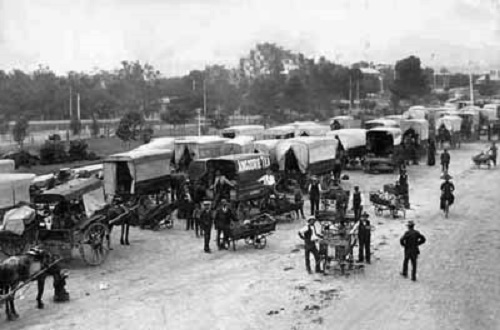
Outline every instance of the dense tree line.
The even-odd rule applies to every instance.
[[[8,72],[0,71],[0,113],[4,119],[16,120],[21,115],[25,118],[42,120],[73,119],[70,115],[70,94],[71,96],[73,118],[76,113],[76,94],[80,95],[81,119],[111,118],[122,117],[125,113],[136,112],[146,114],[164,111],[160,116],[166,123],[183,124],[193,119],[197,109],[207,114],[207,119],[220,126],[225,122],[225,117],[238,111],[243,114],[264,116],[264,118],[279,121],[302,119],[322,118],[330,114],[332,109],[339,105],[332,100],[364,99],[367,94],[380,92],[381,84],[391,91],[394,105],[405,99],[413,102],[429,94],[433,71],[422,68],[419,59],[413,56],[397,62],[394,69],[389,66],[380,69],[383,79],[363,74],[361,69],[371,67],[369,63],[361,62],[348,67],[332,62],[325,58],[313,59],[299,53],[295,53],[273,44],[266,43],[258,45],[242,58],[238,68],[230,69],[217,65],[207,67],[203,70],[195,70],[182,77],[165,78],[151,64],[123,61],[116,70],[87,73],[71,72],[63,76],[58,76],[48,68],[41,66],[31,74],[16,70]],[[451,75],[450,79],[451,85],[469,84],[463,77]]]

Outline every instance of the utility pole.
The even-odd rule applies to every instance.
[[[77,93],[77,118],[80,122],[80,95],[81,94]]]
[[[72,88],[70,85],[70,90],[69,105],[69,111],[70,121],[72,118]]]
[[[352,77],[350,72],[349,75],[349,115],[352,115]]]
[[[357,108],[359,111],[360,107],[360,87],[359,78],[358,76],[357,83]]]

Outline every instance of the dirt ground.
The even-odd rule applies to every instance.
[[[417,283],[400,277],[402,254],[399,239],[405,230],[405,220],[374,216],[372,208],[368,209],[375,229],[372,238],[373,262],[361,273],[347,277],[337,276],[309,275],[305,272],[303,252],[297,230],[303,225],[302,221],[279,225],[277,232],[268,238],[268,246],[263,250],[256,250],[238,241],[237,251],[216,251],[212,241],[213,254],[202,253],[202,239],[194,238],[194,233],[185,231],[183,219],[176,222],[174,229],[158,232],[131,230],[131,246],[121,247],[114,242],[114,249],[104,265],[93,269],[74,261],[70,266],[71,274],[67,288],[71,295],[71,301],[63,304],[52,303],[51,279],[45,299],[46,309],[35,309],[35,285],[31,287],[17,303],[21,318],[13,323],[6,322],[4,312],[0,314],[0,328],[5,329],[45,330],[52,329],[352,329],[500,329],[500,224],[497,217],[500,212],[500,168],[473,170],[470,158],[485,145],[463,145],[461,150],[452,151],[451,173],[457,188],[456,203],[451,209],[449,218],[445,219],[438,207],[440,168],[423,165],[409,167],[411,210],[406,215],[429,240],[422,246]],[[369,175],[352,170],[349,185],[359,184],[365,192],[378,189],[396,179],[395,175]]]

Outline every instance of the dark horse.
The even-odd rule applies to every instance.
[[[28,281],[37,281],[38,287],[38,293],[36,299],[38,309],[45,308],[42,299],[44,291],[46,277],[51,275],[54,279],[55,301],[65,301],[69,300],[69,295],[64,288],[67,275],[63,273],[57,264],[55,264],[52,256],[49,252],[38,248],[32,248],[29,252],[20,256],[12,256],[0,263],[0,295],[5,295],[5,304],[7,320],[12,321],[19,317],[16,311],[14,302],[15,296],[14,290],[21,284]],[[32,277],[37,274],[36,278]]]
[[[130,226],[136,222],[137,216],[136,208],[129,206],[130,202],[125,204],[124,201],[121,197],[115,197],[113,204],[110,207],[106,208],[102,211],[108,220],[108,222],[110,229],[109,236],[114,226],[121,226],[120,245],[130,245],[129,240],[129,232]],[[108,237],[108,241],[110,245],[110,237]],[[111,249],[111,246],[108,247]]]

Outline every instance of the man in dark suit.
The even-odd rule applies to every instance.
[[[204,250],[207,254],[211,252],[209,246],[211,234],[213,220],[212,219],[212,215],[210,210],[211,202],[209,201],[204,201],[202,204],[202,208],[199,221],[200,221],[200,225],[204,235]]]
[[[414,229],[415,225],[413,221],[408,221],[408,229],[400,240],[400,244],[404,247],[404,258],[402,276],[407,277],[408,275],[408,262],[410,261],[412,265],[412,271],[411,280],[416,282],[417,263],[417,259],[420,252],[418,247],[426,242],[426,238],[418,231]]]
[[[226,249],[229,247],[229,243],[230,229],[231,221],[237,221],[236,217],[233,212],[230,208],[226,199],[222,199],[221,204],[223,205],[217,211],[215,217],[215,223],[217,231],[217,241],[218,249]],[[224,236],[221,243],[221,233]]]

